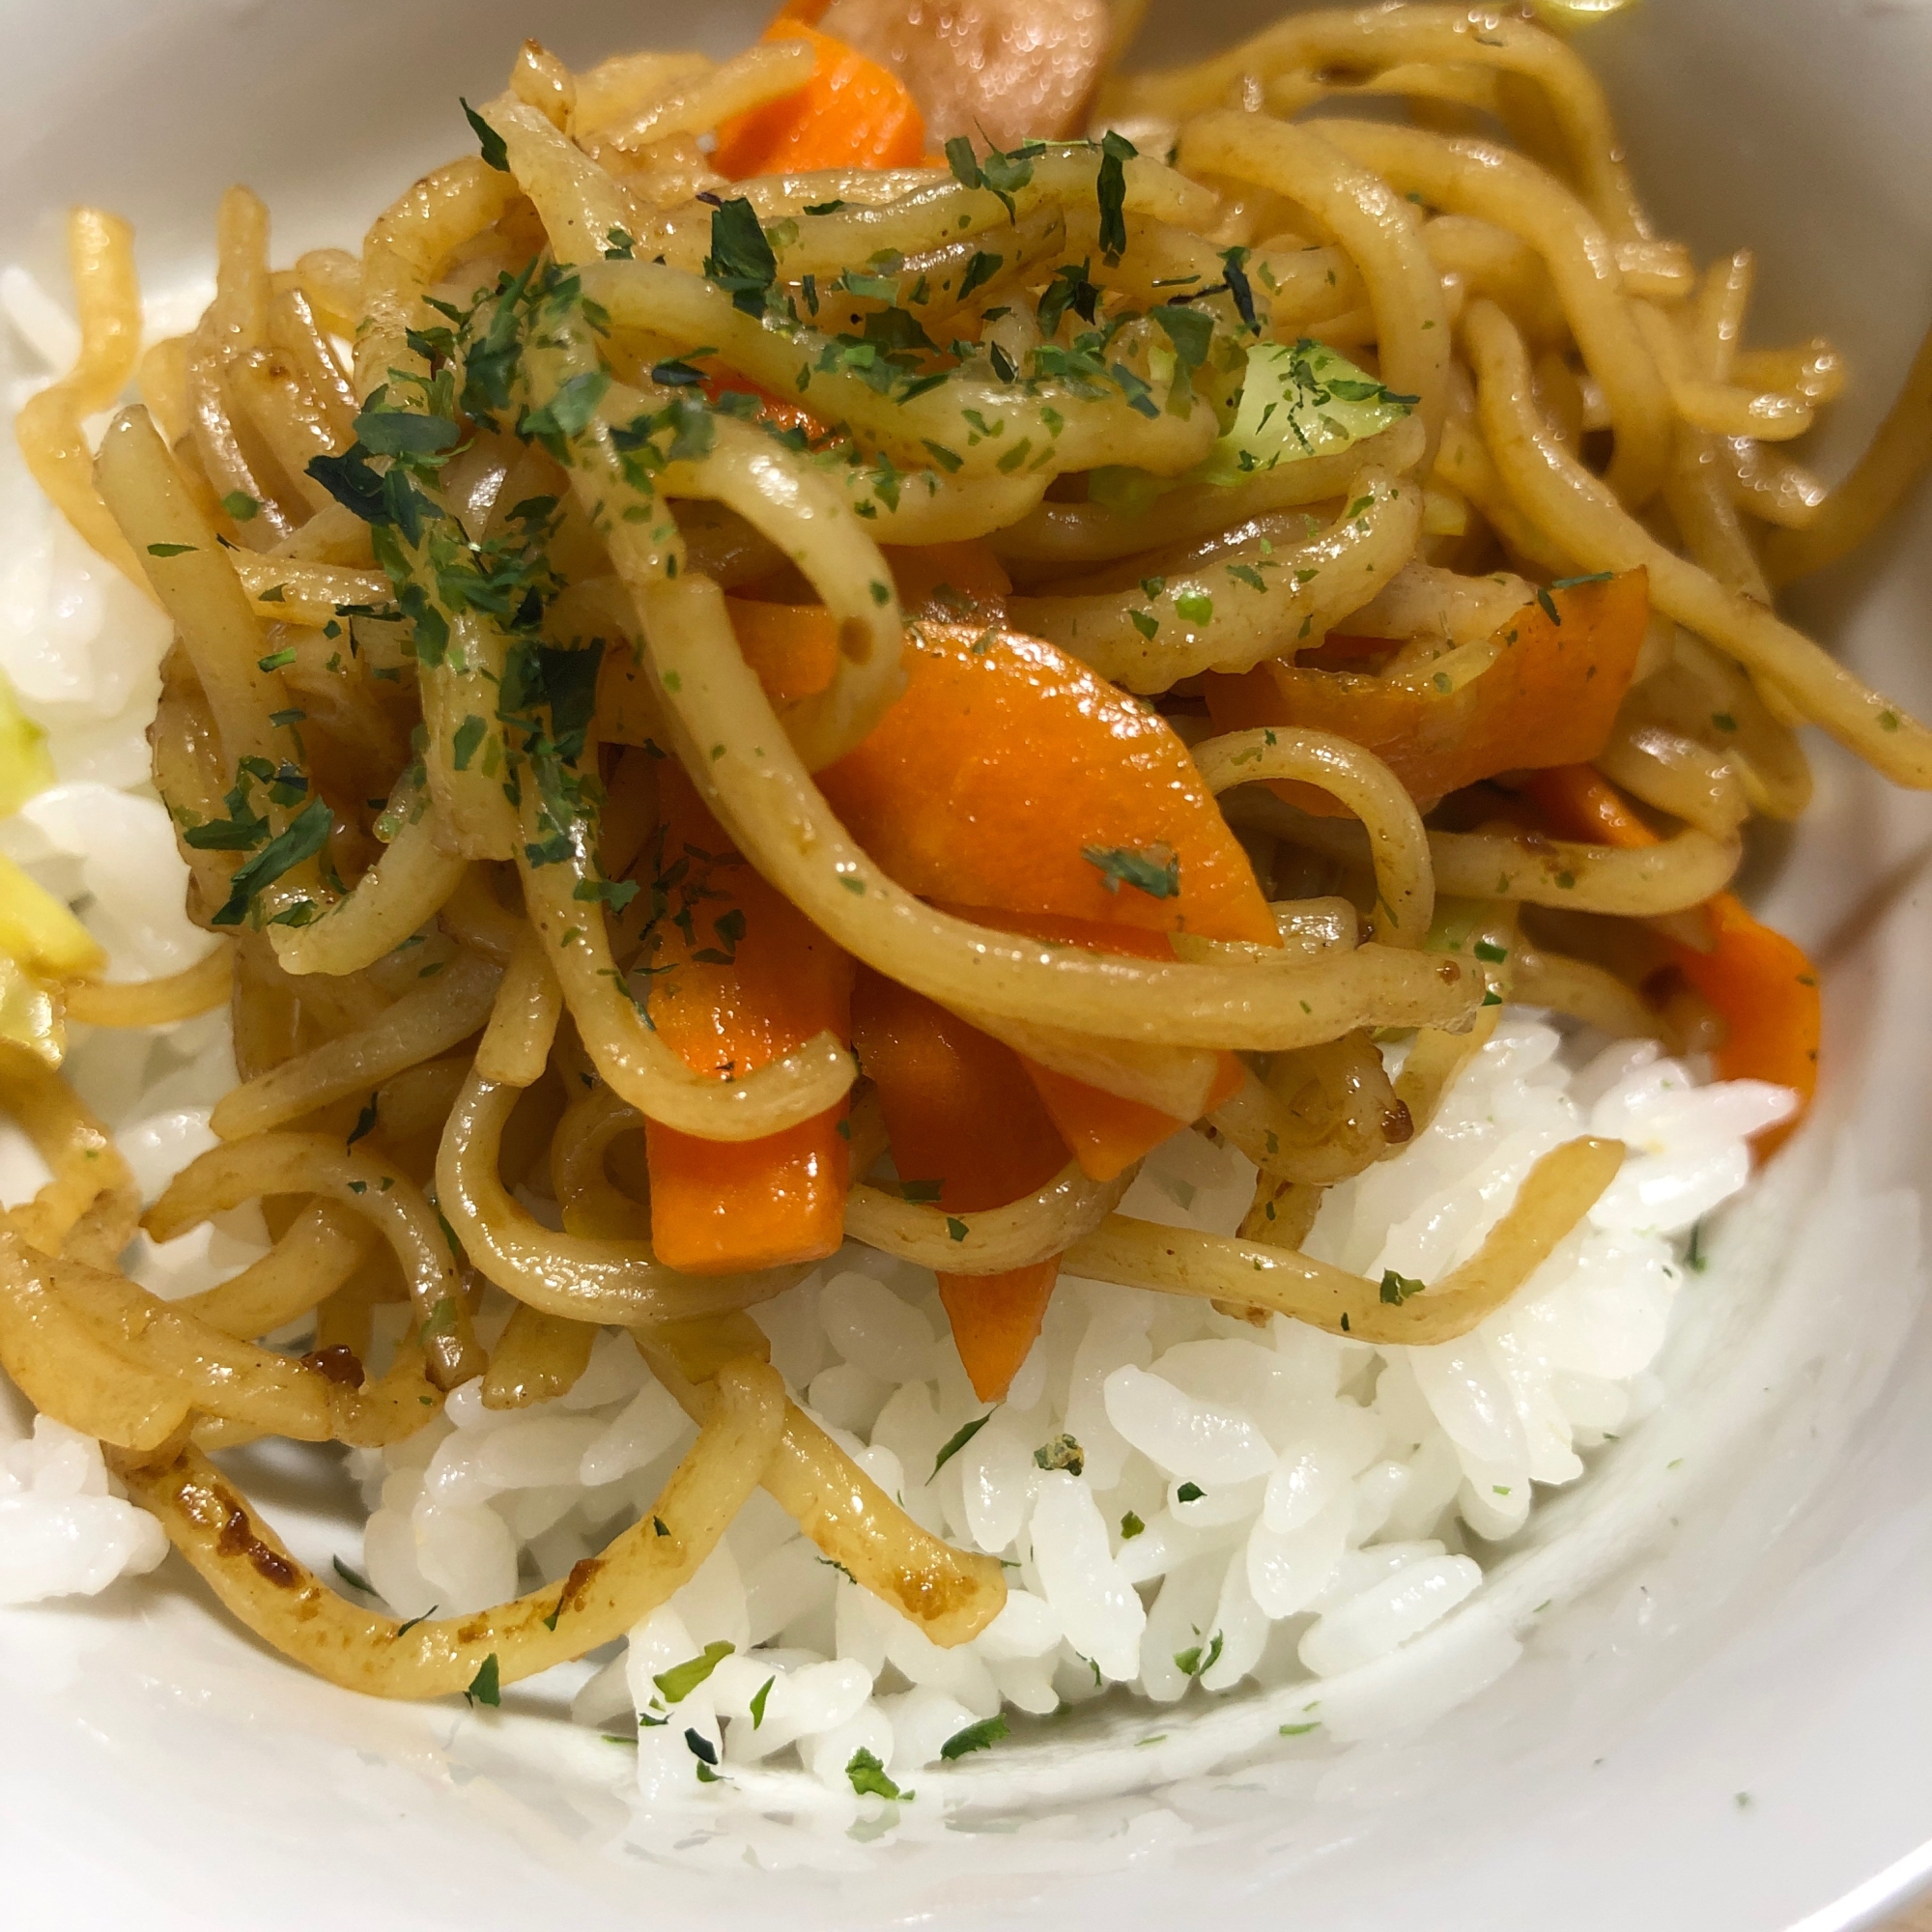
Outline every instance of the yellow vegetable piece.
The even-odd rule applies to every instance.
[[[76,978],[99,972],[105,965],[105,953],[71,912],[10,860],[0,855],[0,952],[34,976],[53,980]]]
[[[65,1054],[66,1035],[62,1007],[52,988],[34,978],[11,958],[0,956],[0,1039],[20,1045],[50,1066],[58,1067]]]
[[[27,800],[55,782],[54,766],[46,748],[43,729],[24,714],[9,680],[0,672],[0,817],[12,816]]]

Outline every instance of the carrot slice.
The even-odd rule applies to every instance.
[[[1417,801],[1429,802],[1503,771],[1586,762],[1602,752],[1637,662],[1648,615],[1647,573],[1640,569],[1554,590],[1515,616],[1499,635],[1502,654],[1489,668],[1452,692],[1279,660],[1238,676],[1207,676],[1203,681],[1210,713],[1222,730],[1285,724],[1330,731],[1361,744],[1385,761]],[[1274,787],[1288,802],[1323,816],[1343,809],[1314,787],[1281,783]],[[1322,651],[1330,665],[1355,655],[1356,639],[1329,639]]]
[[[1815,1095],[1822,1015],[1818,972],[1798,944],[1753,918],[1733,895],[1720,892],[1704,904],[1715,945],[1706,952],[1675,941],[1671,947],[1676,972],[1717,1010],[1727,1031],[1714,1057],[1720,1076],[1727,1079],[1755,1079],[1792,1088],[1802,1103],[1793,1120],[1755,1136],[1757,1153],[1768,1157],[1795,1129]],[[1584,838],[1628,849],[1660,841],[1616,789],[1588,766],[1567,766],[1536,773],[1524,787],[1557,836]]]
[[[803,38],[815,49],[816,67],[809,81],[794,93],[730,120],[719,128],[713,163],[733,181],[767,173],[793,173],[842,167],[897,168],[918,166],[924,153],[924,123],[911,95],[890,71],[818,30],[788,9],[764,31],[764,41]]]
[[[825,426],[821,420],[795,401],[781,398],[734,370],[719,369],[706,376],[701,385],[703,393],[715,404],[727,394],[752,396],[757,402],[756,419],[765,426],[779,432],[802,429],[810,442],[816,442],[826,435]]]
[[[769,603],[735,596],[726,598],[726,608],[739,645],[773,703],[781,707],[823,691],[831,685],[838,665],[838,626],[825,607]],[[620,645],[606,649],[599,674],[597,711],[599,734],[606,742],[640,746],[650,738],[657,709],[640,658]]]
[[[825,607],[769,603],[734,596],[725,601],[733,632],[751,668],[757,675],[774,704],[781,706],[827,690],[836,676],[838,661],[838,624]]]
[[[1110,1180],[1192,1122],[1043,1066],[1026,1055],[1018,1058],[1060,1134],[1090,1179]],[[1120,955],[1170,961],[1176,956],[1169,936],[1137,928],[950,906],[960,915],[1001,930]],[[1236,1055],[1223,1051],[1218,1075],[1207,1097],[1202,1112],[1210,1113],[1240,1088],[1244,1068]]]
[[[696,1070],[725,1079],[755,1069],[826,1029],[849,1040],[852,961],[735,854],[678,766],[668,760],[658,771],[664,833],[659,877],[667,897],[648,1005],[650,1021],[661,1037]],[[779,1134],[740,1144],[704,1140],[645,1121],[653,1246],[665,1264],[692,1273],[733,1272],[825,1257],[840,1246],[850,1162],[841,1104]]]
[[[1067,1163],[1067,1151],[1011,1050],[919,995],[879,975],[862,973],[854,1003],[855,1036],[865,1072],[875,1084],[902,1185],[955,1214],[994,1207],[1028,1196]],[[1002,1400],[1037,1334],[1060,1264],[1052,1259],[994,1276],[937,1276],[941,1294],[966,1372],[981,1401]]]
[[[893,573],[901,608],[908,615],[928,612],[941,618],[1002,614],[1013,584],[992,549],[981,539],[918,547],[886,547],[883,553]]]
[[[912,632],[905,654],[908,687],[865,743],[817,777],[826,796],[866,850],[901,886],[923,896],[979,907],[1266,944],[1279,938],[1248,862],[1180,741],[1158,715],[1045,642],[1000,627],[928,622]]]

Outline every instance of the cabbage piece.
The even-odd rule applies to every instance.
[[[55,771],[44,742],[45,732],[23,713],[10,682],[0,673],[0,819],[12,815],[29,799],[54,782]]]
[[[66,1053],[66,1036],[63,1008],[52,987],[29,975],[12,959],[0,953],[0,1039],[22,1047],[50,1066],[59,1067]]]
[[[34,976],[53,980],[76,978],[99,971],[106,961],[100,948],[72,912],[11,860],[0,855],[0,952]]]
[[[1261,344],[1249,349],[1246,375],[1235,421],[1195,474],[1197,479],[1228,486],[1280,462],[1331,453],[1379,433],[1407,414],[1417,398],[1399,395],[1332,350],[1306,337],[1292,345]]]
[[[1399,395],[1333,350],[1305,337],[1291,345],[1264,343],[1250,347],[1239,400],[1233,422],[1199,467],[1178,477],[1157,477],[1137,469],[1110,467],[1089,472],[1089,499],[1125,516],[1144,512],[1168,492],[1183,484],[1206,482],[1228,488],[1280,463],[1337,451],[1379,433],[1407,414],[1416,398]]]

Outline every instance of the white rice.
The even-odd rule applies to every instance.
[[[1191,1301],[1065,1278],[1007,1401],[988,1413],[966,1381],[929,1273],[853,1248],[754,1315],[795,1397],[919,1522],[1007,1565],[1008,1607],[978,1639],[949,1652],[840,1574],[760,1492],[692,1582],[581,1685],[574,1715],[638,1743],[639,1791],[649,1804],[712,1799],[696,1776],[708,1754],[740,1794],[777,1766],[850,1798],[854,1753],[868,1750],[897,1782],[917,1779],[962,1729],[1004,1712],[1044,1715],[1113,1687],[1159,1706],[1334,1676],[1393,1653],[1482,1588],[1494,1545],[1521,1531],[1542,1492],[1584,1477],[1588,1452],[1647,1412],[1690,1230],[1748,1179],[1748,1135],[1789,1115],[1791,1095],[1756,1083],[1715,1084],[1645,1042],[1588,1046],[1514,1009],[1407,1151],[1328,1193],[1309,1251],[1365,1274],[1435,1278],[1475,1250],[1539,1155],[1583,1130],[1625,1140],[1632,1156],[1602,1201],[1510,1305],[1457,1343],[1380,1350],[1277,1319],[1260,1330]],[[41,500],[10,447],[0,459],[0,667],[49,737],[59,781],[0,829],[0,847],[75,906],[124,979],[179,971],[208,943],[182,914],[184,872],[145,771],[164,622]],[[475,1610],[563,1574],[647,1508],[694,1432],[624,1339],[606,1334],[581,1382],[560,1400],[520,1411],[486,1411],[476,1383],[453,1393],[443,1417],[394,1449],[349,1453],[368,1511],[362,1568],[374,1595],[399,1617]],[[116,1495],[93,1443],[43,1418],[26,1435],[0,1408],[0,1604],[93,1592],[157,1564],[165,1549],[154,1521]],[[69,1073],[116,1132],[150,1199],[211,1140],[209,1111],[236,1076],[224,1015],[138,1036],[73,1033]],[[1250,1198],[1254,1172],[1239,1156],[1184,1134],[1153,1155],[1122,1205],[1130,1214],[1230,1233]],[[196,1292],[265,1251],[261,1217],[251,1208],[164,1246],[137,1241],[131,1271],[164,1297]],[[63,314],[12,270],[0,281],[15,371],[64,355]],[[0,1131],[0,1199],[24,1199],[47,1175],[22,1135]],[[672,1703],[658,1679],[722,1644],[711,1674]],[[5,372],[10,412],[38,382]],[[508,1310],[496,1301],[479,1325],[492,1341]]]

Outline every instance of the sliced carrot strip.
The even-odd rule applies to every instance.
[[[924,123],[911,95],[890,71],[818,30],[788,9],[765,30],[764,41],[800,37],[812,45],[818,60],[810,79],[794,93],[730,120],[719,128],[713,163],[733,181],[767,173],[792,173],[842,167],[898,168],[919,166],[924,151]]]
[[[779,397],[733,370],[720,369],[707,375],[701,386],[704,394],[715,404],[727,394],[750,395],[757,400],[757,421],[780,432],[802,428],[810,441],[815,442],[825,436],[825,426],[821,420],[795,401]]]
[[[905,657],[908,687],[865,743],[817,777],[830,802],[865,848],[898,884],[923,896],[974,906],[1264,944],[1278,944],[1278,934],[1248,863],[1179,739],[1157,714],[1041,640],[997,627],[931,622],[912,632]]]
[[[1059,1132],[1090,1179],[1110,1180],[1191,1122],[1044,1066],[1027,1056],[1019,1060]],[[948,906],[962,916],[1006,931],[1123,956],[1171,961],[1176,956],[1169,936],[1138,928]],[[1208,1114],[1234,1095],[1243,1082],[1243,1065],[1234,1053],[1220,1053],[1220,1070],[1202,1110]]]
[[[923,998],[875,973],[866,972],[855,995],[855,1036],[864,1069],[876,1088],[895,1164],[908,1189],[956,1214],[998,1206],[1029,1195],[1066,1164],[1068,1152],[1011,1050]],[[981,1401],[1002,1399],[1037,1337],[1058,1270],[1056,1259],[994,1276],[938,1276],[939,1287],[963,1364]]]
[[[734,596],[726,599],[726,607],[740,648],[774,704],[782,707],[827,689],[836,674],[838,657],[837,624],[825,607],[769,603]],[[606,648],[599,675],[597,712],[599,735],[610,744],[641,745],[650,738],[657,710],[640,659],[620,644]]]
[[[836,676],[838,661],[838,623],[824,606],[770,603],[734,596],[725,600],[734,634],[751,668],[758,676],[773,703],[781,706],[827,690]]]
[[[1272,724],[1328,730],[1364,746],[1385,761],[1417,801],[1429,802],[1503,771],[1586,762],[1602,752],[1637,662],[1648,615],[1647,573],[1640,569],[1547,593],[1555,618],[1538,602],[1518,614],[1501,633],[1502,655],[1485,671],[1451,693],[1390,683],[1382,678],[1277,660],[1240,676],[1208,676],[1203,682],[1213,722],[1223,730]],[[1275,789],[1291,803],[1321,815],[1337,815],[1343,809],[1317,788],[1278,782]],[[1330,662],[1358,654],[1349,648],[1368,640],[1330,639],[1323,649]]]
[[[736,855],[679,767],[668,759],[658,772],[664,835],[660,873],[668,898],[647,1007],[658,1035],[695,1069],[726,1080],[755,1069],[826,1029],[849,1040],[852,961]],[[823,1258],[840,1246],[850,1163],[841,1104],[782,1133],[745,1143],[711,1142],[645,1122],[653,1246],[666,1265],[694,1273],[732,1272]]]
[[[888,547],[883,551],[894,576],[901,609],[910,615],[927,611],[942,618],[1001,615],[1013,584],[989,545],[980,539],[919,547]]]
[[[1733,895],[1722,892],[1704,903],[1715,945],[1706,952],[1675,941],[1671,948],[1675,969],[1723,1020],[1727,1034],[1714,1055],[1721,1078],[1755,1079],[1788,1087],[1799,1094],[1802,1107],[1794,1119],[1754,1138],[1759,1156],[1767,1156],[1793,1132],[1815,1096],[1823,1005],[1816,969],[1798,944],[1753,918]],[[1630,849],[1659,842],[1657,837],[1610,782],[1586,766],[1568,766],[1534,774],[1525,787],[1554,833]]]

